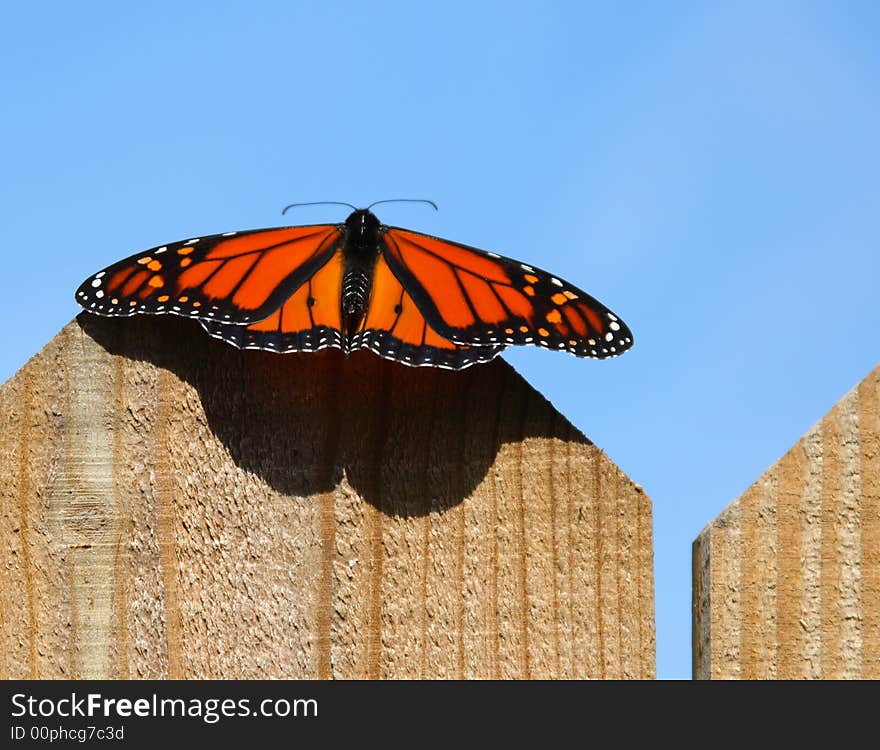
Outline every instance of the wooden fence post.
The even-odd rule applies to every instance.
[[[99,318],[84,314],[67,326],[0,390],[0,678],[425,678],[652,677],[655,669],[651,505],[646,495],[502,361],[453,372],[402,367],[363,352],[347,360],[335,350],[297,356],[239,351],[207,337],[193,321],[167,317]]]
[[[694,676],[699,679],[880,678],[880,369],[879,365],[774,465],[703,530],[693,545],[694,617]]]

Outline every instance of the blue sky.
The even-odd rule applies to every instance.
[[[417,206],[383,206],[379,218],[533,262],[588,290],[621,315],[635,332],[636,348],[618,360],[595,362],[535,349],[514,350],[506,358],[649,493],[654,503],[658,677],[690,677],[690,545],[696,534],[880,360],[877,284],[880,277],[880,50],[876,43],[880,6],[873,3],[616,3],[550,2],[425,4],[308,2],[12,4],[5,9],[0,38],[3,261],[2,290],[7,319],[0,356],[0,382],[10,376],[77,312],[71,294],[85,275],[133,251],[199,234],[283,224],[278,210],[287,202],[332,199],[360,204],[393,196],[431,197],[441,205],[439,214]],[[345,212],[304,208],[295,223],[338,220]]]

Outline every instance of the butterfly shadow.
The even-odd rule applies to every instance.
[[[276,354],[259,351],[242,351],[209,337],[196,321],[170,316],[136,316],[129,318],[104,318],[82,313],[76,319],[83,332],[111,354],[171,371],[197,391],[208,426],[239,468],[258,476],[280,493],[304,497],[332,491],[345,484],[385,514],[398,517],[421,516],[451,508],[469,496],[488,475],[502,447],[532,438],[549,438],[589,445],[589,441],[501,358],[457,372],[404,366],[361,351],[347,358],[339,350],[329,349],[311,353]]]

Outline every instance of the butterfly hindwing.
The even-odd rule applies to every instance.
[[[339,244],[340,233],[337,225],[314,225],[309,226],[243,231],[195,238],[154,248],[115,263],[85,280],[76,293],[76,300],[91,313],[113,316],[128,316],[138,313],[168,313],[243,325],[264,319],[277,309],[288,296],[327,262]]]
[[[408,292],[432,328],[440,335],[457,344],[478,347],[521,344],[534,344],[566,351],[581,357],[605,358],[620,354],[633,346],[632,334],[626,325],[605,306],[578,288],[538,268],[482,250],[400,228],[390,227],[382,234],[383,252],[392,271]]]
[[[363,347],[384,358],[412,366],[431,366],[449,369],[462,369],[476,363],[491,360],[503,350],[503,346],[473,347],[454,344],[431,329],[415,304],[380,255],[374,270],[369,304],[359,328],[348,341],[343,337],[340,300],[343,272],[342,251],[337,251],[330,260],[309,279],[275,312],[267,318],[246,327],[226,324],[212,320],[202,320],[202,326],[213,336],[244,349],[256,349],[279,352],[312,351],[329,347],[338,348],[350,353]]]
[[[343,259],[341,250],[337,249],[329,257],[326,262],[298,287],[279,308],[265,318],[246,326],[225,324],[214,320],[201,320],[202,326],[213,336],[244,349],[257,349],[280,352],[313,351],[329,347],[343,348],[342,326],[340,300],[343,272]]]
[[[353,348],[368,348],[382,357],[413,366],[433,366],[448,369],[463,369],[473,364],[492,360],[504,349],[504,345],[476,346],[457,344],[438,334],[430,325],[403,285],[391,270],[384,255],[380,254],[375,269],[369,306],[360,328],[353,338],[352,343]]]

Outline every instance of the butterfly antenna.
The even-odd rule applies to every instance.
[[[402,199],[398,198],[396,199],[388,199],[377,201],[369,205],[366,210],[370,210],[373,206],[385,203],[397,202],[401,202],[424,203],[429,205],[434,208],[435,211],[439,209],[435,202],[425,199]]]
[[[317,202],[310,202],[294,203],[287,206],[282,210],[282,215],[286,213],[289,209],[297,207],[320,205],[338,205],[347,206],[354,210],[358,210],[357,207],[345,202],[329,201],[319,201]]]

